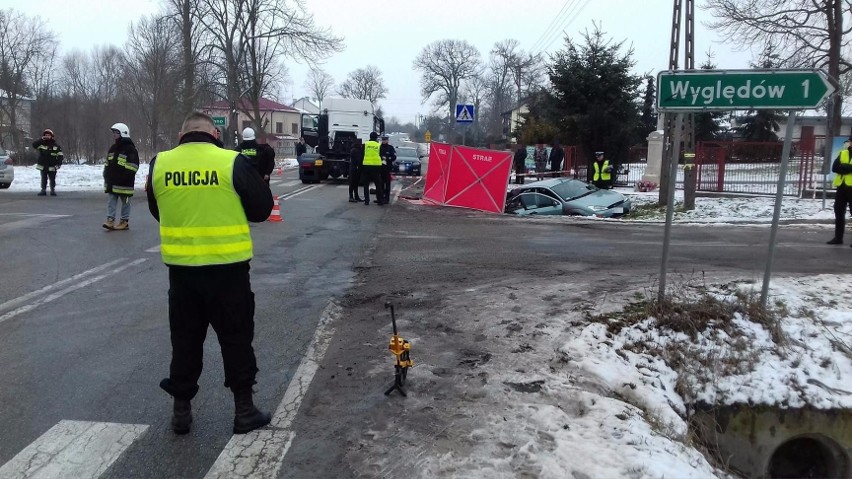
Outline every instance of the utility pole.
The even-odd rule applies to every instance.
[[[678,171],[670,167],[673,162],[678,162],[680,158],[673,158],[673,143],[683,141],[684,145],[683,152],[694,153],[694,115],[690,113],[685,114],[681,131],[675,131],[674,124],[674,114],[667,113],[658,117],[658,129],[664,129],[663,151],[659,197],[659,205],[667,205],[668,198],[672,197],[668,192],[668,188],[676,189],[676,177],[670,179],[670,171]],[[694,0],[673,0],[673,8],[672,31],[670,47],[669,70],[678,70],[678,59],[680,47],[680,39],[681,23],[684,1],[686,4],[684,67],[687,70],[694,70]]]

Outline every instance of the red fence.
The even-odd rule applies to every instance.
[[[775,194],[780,175],[780,162],[782,154],[783,142],[700,142],[696,150],[697,180],[697,190],[702,191],[747,193],[754,194]],[[793,142],[783,191],[785,195],[801,196],[802,192],[814,183],[817,159],[814,153],[814,141],[807,144],[797,140]]]

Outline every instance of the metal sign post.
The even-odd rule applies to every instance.
[[[679,133],[683,123],[683,113],[676,114],[674,133],[676,133],[672,141],[672,156],[670,164],[668,196],[667,201],[666,218],[661,267],[658,301],[662,302],[665,297],[667,266],[669,254],[670,240],[674,208],[674,199],[676,187],[678,160],[680,153],[681,143]]]
[[[675,135],[672,139],[674,152],[671,163],[665,233],[661,266],[659,300],[665,299],[666,273],[668,260],[675,186],[681,139],[678,135],[682,124],[682,113],[715,110],[789,110],[770,238],[768,255],[761,294],[761,304],[765,309],[767,300],[782,202],[795,119],[794,110],[815,108],[832,95],[838,83],[820,70],[755,70],[666,71],[658,74],[658,85],[657,107],[660,112],[677,112]]]
[[[788,112],[787,123],[780,167],[780,176],[777,188],[773,218],[770,236],[768,255],[761,293],[761,304],[765,309],[767,301],[769,283],[771,275],[777,234],[780,218],[783,193],[786,180],[786,175],[791,149],[791,139],[794,129],[795,115],[793,109]]]

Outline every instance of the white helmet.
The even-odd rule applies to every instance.
[[[127,125],[123,123],[115,123],[115,124],[111,126],[111,130],[116,131],[120,134],[120,136],[124,138],[128,138],[130,137],[129,133],[129,129]]]
[[[242,135],[243,140],[254,140],[255,138],[255,132],[252,128],[248,127],[243,130]]]

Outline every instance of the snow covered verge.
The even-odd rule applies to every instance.
[[[56,175],[57,191],[103,191],[103,165],[84,165],[64,164]],[[14,166],[15,177],[9,189],[11,191],[38,191],[40,187],[40,172],[33,166]],[[141,163],[135,179],[135,188],[141,191],[144,187],[148,172],[148,163]],[[276,159],[276,168],[287,170],[298,168],[298,163],[294,158]]]
[[[405,403],[405,417],[371,426],[371,442],[359,446],[370,450],[364,457],[381,457],[385,450],[400,452],[386,443],[407,444],[401,465],[399,454],[378,467],[385,472],[419,470],[422,477],[655,478],[732,477],[704,458],[688,425],[692,402],[762,404],[791,408],[808,404],[818,408],[850,407],[852,395],[844,390],[852,377],[852,311],[843,305],[851,304],[852,293],[842,287],[852,276],[825,275],[774,279],[770,291],[770,315],[757,314],[760,284],[743,281],[675,285],[671,304],[661,310],[653,308],[655,296],[645,289],[600,296],[598,287],[583,283],[547,284],[489,283],[452,294],[439,307],[455,317],[429,321],[431,331],[417,330],[416,319],[399,326],[412,342],[415,367],[409,375],[412,389]],[[467,337],[461,362],[453,356],[460,337]],[[448,424],[434,422],[433,414],[439,414]]]

